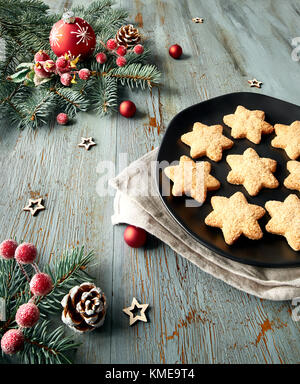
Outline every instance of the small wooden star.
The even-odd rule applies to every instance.
[[[32,215],[33,216],[40,211],[45,209],[45,207],[43,204],[43,198],[40,198],[36,199],[29,199],[29,201],[28,205],[23,208],[24,211],[29,211]]]
[[[123,312],[129,316],[130,318],[129,326],[130,324],[130,326],[134,324],[135,322],[140,321],[147,322],[147,318],[145,314],[146,309],[148,308],[149,304],[139,304],[135,297],[134,297],[132,301],[131,306],[123,309]],[[132,312],[135,308],[136,306],[139,310],[140,308],[140,315],[134,316],[133,312]]]
[[[83,147],[87,150],[91,149],[89,148],[96,145],[96,143],[94,142],[92,137],[87,138],[81,137],[81,143],[78,144],[79,147]]]
[[[196,17],[191,20],[195,23],[204,23],[204,19],[202,18]]]
[[[251,87],[261,88],[261,87],[263,83],[263,82],[256,80],[258,79],[254,79],[252,80],[248,80],[248,83],[250,84],[250,88]]]

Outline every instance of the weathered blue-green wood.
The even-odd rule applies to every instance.
[[[110,218],[112,211],[112,196],[99,198],[96,193],[96,184],[101,172],[96,165],[102,160],[118,161],[118,153],[128,153],[128,162],[133,161],[159,144],[168,122],[178,112],[189,105],[226,93],[237,91],[249,91],[247,80],[255,77],[264,82],[262,90],[253,90],[299,104],[300,64],[291,60],[291,39],[299,35],[300,2],[296,0],[218,0],[171,0],[119,0],[116,5],[129,9],[131,21],[137,23],[146,37],[151,40],[153,59],[163,72],[163,86],[159,91],[130,93],[129,97],[136,102],[139,112],[133,120],[118,116],[102,119],[86,114],[80,115],[74,125],[66,127],[46,127],[34,132],[0,128],[1,186],[0,219],[1,237],[16,236],[36,243],[41,251],[41,262],[47,262],[51,253],[52,258],[59,257],[59,250],[85,243],[88,249],[95,249],[98,265],[92,268],[99,284],[106,292],[109,304],[108,316],[104,327],[93,333],[78,338],[83,342],[76,357],[78,363],[295,363],[300,362],[299,325],[291,319],[291,303],[263,301],[234,289],[204,273],[155,239],[151,239],[146,249],[134,250],[124,245],[123,237],[124,226],[112,228]],[[148,313],[149,323],[130,327],[122,309],[130,304],[133,296],[151,305]],[[30,196],[46,196],[46,210],[34,218],[23,212],[22,208]],[[76,147],[82,135],[93,136],[99,145],[87,152]],[[178,42],[186,53],[181,61],[169,57],[167,47]],[[88,2],[46,0],[53,10]],[[191,19],[197,16],[205,18],[204,24],[194,24]]]

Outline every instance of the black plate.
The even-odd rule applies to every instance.
[[[222,161],[216,163],[204,157],[200,159],[208,161],[212,164],[212,173],[222,184],[220,190],[209,193],[206,202],[200,207],[185,207],[187,197],[162,196],[162,187],[166,187],[170,182],[159,168],[157,174],[157,182],[160,195],[169,212],[184,229],[198,241],[219,254],[230,259],[246,264],[264,267],[291,267],[300,266],[300,252],[293,251],[287,243],[285,238],[267,233],[264,228],[270,218],[268,213],[259,221],[264,232],[263,240],[253,241],[241,236],[234,245],[229,246],[225,243],[221,229],[209,227],[204,224],[204,219],[212,210],[210,203],[211,195],[219,195],[228,197],[238,191],[243,192],[249,202],[263,207],[268,200],[277,200],[282,201],[290,194],[299,192],[288,190],[283,186],[283,182],[289,173],[286,168],[286,164],[289,159],[284,150],[272,148],[270,143],[275,134],[263,136],[261,143],[257,146],[246,139],[236,140],[232,149],[224,151]],[[289,124],[296,120],[300,120],[300,107],[268,96],[254,93],[232,93],[203,102],[185,109],[174,117],[168,127],[161,144],[157,158],[158,162],[166,161],[170,163],[179,159],[181,155],[189,155],[189,147],[180,141],[181,135],[192,130],[194,123],[198,121],[208,125],[220,124],[224,125],[224,134],[231,139],[231,129],[223,124],[223,116],[234,112],[238,105],[242,105],[249,109],[259,109],[266,112],[266,121],[272,124],[280,123]],[[243,187],[229,184],[226,180],[230,167],[225,161],[227,154],[241,154],[249,147],[254,148],[260,156],[271,158],[277,161],[277,170],[274,176],[280,181],[280,188],[271,190],[265,188],[255,197],[251,197]]]

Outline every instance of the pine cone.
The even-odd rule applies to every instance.
[[[97,287],[92,283],[84,283],[79,286],[73,287],[63,299],[61,303],[64,308],[62,315],[62,321],[72,329],[77,332],[82,333],[93,330],[103,325],[105,318],[107,305],[105,296],[101,289]]]
[[[139,30],[132,25],[130,24],[131,25],[122,26],[118,31],[116,35],[116,40],[118,44],[127,47],[125,48],[131,47],[139,43],[141,39],[141,34],[140,36]]]

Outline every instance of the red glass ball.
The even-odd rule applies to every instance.
[[[131,247],[134,248],[138,248],[142,247],[145,243],[147,238],[147,234],[145,230],[143,229],[130,225],[125,229],[124,234],[124,239],[127,244]]]
[[[136,108],[135,104],[131,101],[130,100],[126,100],[121,103],[119,107],[120,114],[125,117],[128,118],[133,117],[136,112]]]
[[[169,52],[170,56],[174,58],[175,59],[181,58],[179,57],[181,56],[183,52],[181,47],[177,44],[174,44],[176,45],[172,45],[169,49]]]
[[[76,57],[80,54],[80,58],[85,58],[91,55],[95,49],[96,43],[96,37],[93,28],[84,20],[82,18],[76,17],[74,23],[65,22],[64,20],[60,20],[54,24],[51,30],[49,40],[50,38],[50,45],[52,50],[57,57],[62,56],[66,53]]]

